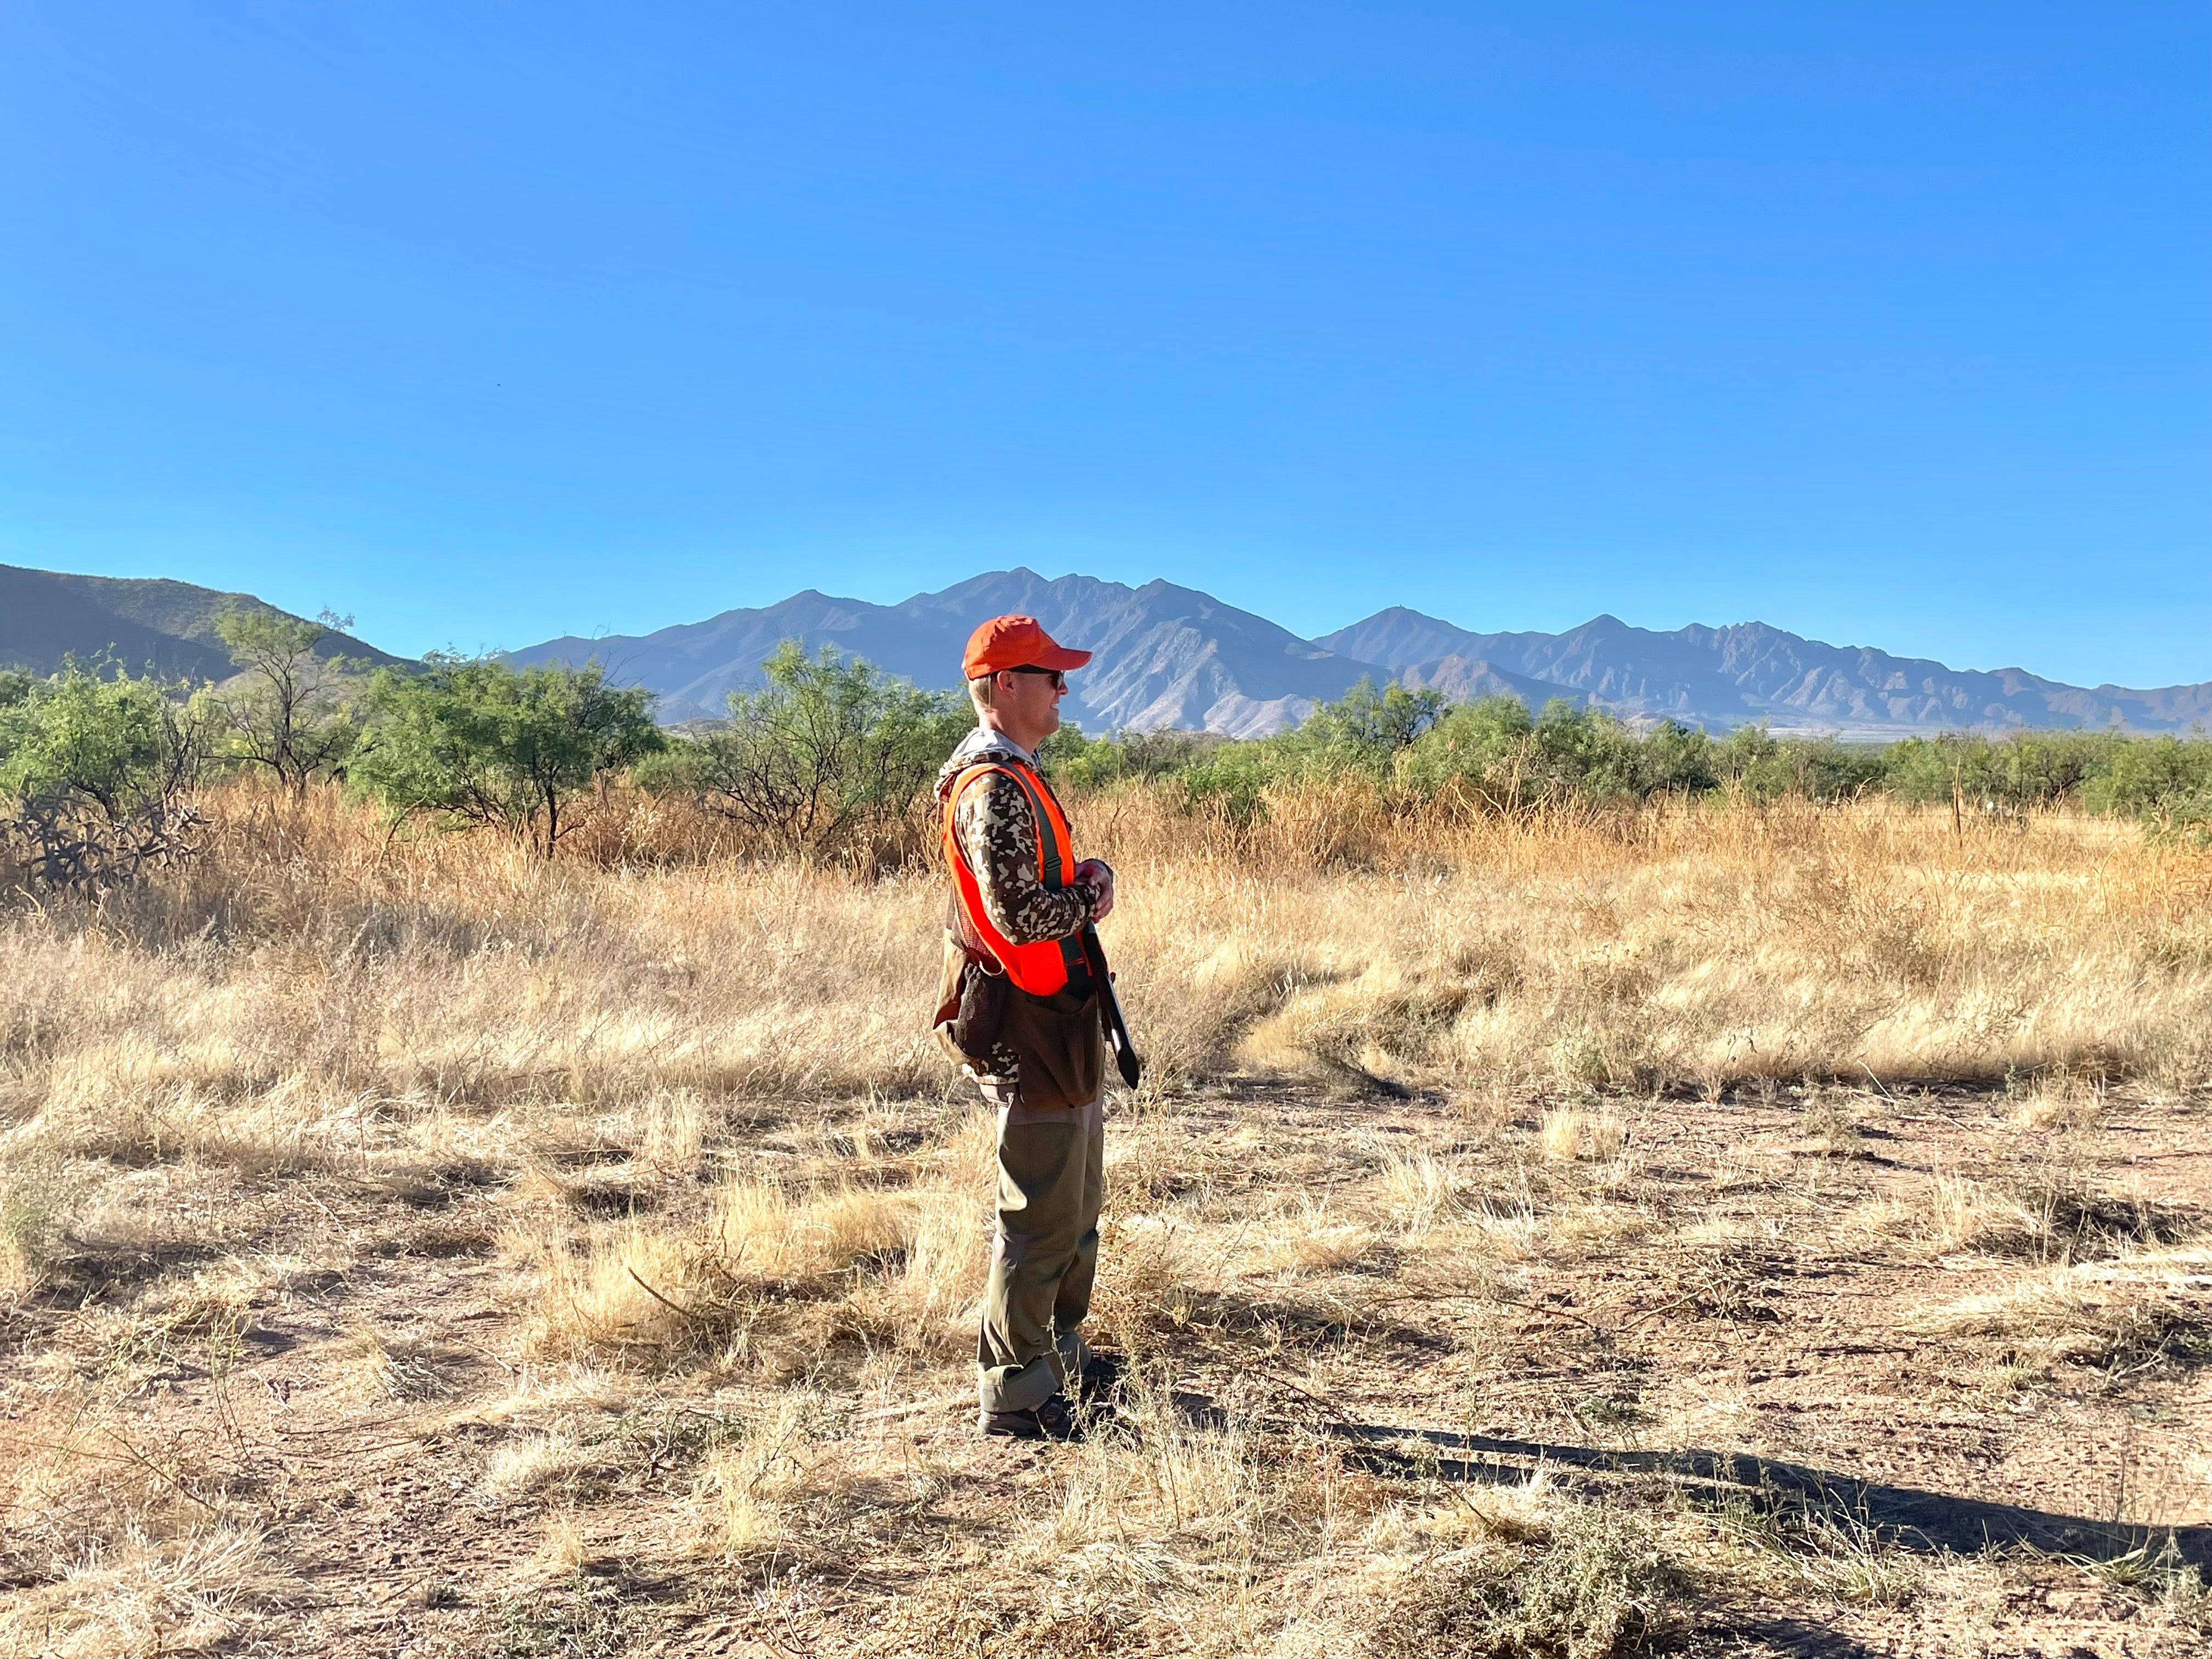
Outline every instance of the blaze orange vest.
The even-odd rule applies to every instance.
[[[1016,986],[1036,996],[1049,996],[1073,982],[1087,983],[1091,975],[1079,936],[1021,945],[1008,940],[993,923],[983,903],[978,881],[961,851],[954,822],[957,804],[967,787],[988,772],[1003,772],[1020,787],[1030,805],[1037,829],[1038,872],[1042,884],[1054,890],[1067,885],[1075,865],[1068,825],[1058,802],[1040,774],[1029,767],[1008,760],[989,760],[970,767],[958,776],[945,798],[943,817],[943,843],[962,915],[972,939],[981,942]]]

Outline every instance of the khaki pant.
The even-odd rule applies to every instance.
[[[1003,1105],[999,1113],[997,1224],[978,1348],[978,1386],[981,1408],[986,1412],[1032,1409],[1076,1380],[1088,1351],[1079,1329],[1088,1312],[1095,1275],[1103,1191],[1102,1103],[1096,1099],[1083,1108],[1054,1109]]]

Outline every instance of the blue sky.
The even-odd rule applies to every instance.
[[[939,7],[338,3],[0,4],[0,562],[242,587],[301,611],[334,605],[387,648],[520,644],[562,632],[640,631],[811,586],[884,601],[1003,565],[1187,583],[1314,634],[1398,602],[1481,629],[1565,627],[1603,610],[1654,628],[1758,618],[1834,641],[2136,685],[2212,678],[2212,14],[2200,3],[1869,5]]]

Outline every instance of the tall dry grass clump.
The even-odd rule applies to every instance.
[[[1954,833],[1948,816],[1872,802],[1840,807],[1684,803],[1616,811],[1562,806],[1516,817],[1438,802],[1422,813],[1387,816],[1335,787],[1297,795],[1256,826],[1181,817],[1155,799],[1101,804],[1090,815],[1121,854],[1131,906],[1115,936],[1156,1052],[1170,1070],[1194,1073],[1224,1063],[1295,1067],[1360,1084],[1527,1090],[1718,1090],[1753,1079],[1805,1076],[1985,1079],[2042,1071],[2150,1077],[2181,1087],[2212,1070],[2212,865],[2203,854],[2147,845],[2132,825],[2058,815]]]
[[[2180,1088],[2212,1073],[2212,888],[2203,855],[2148,845],[2131,825],[2060,815],[1954,833],[1948,817],[1872,804],[1838,807],[1674,805],[1611,813],[1563,808],[1510,817],[1442,801],[1408,815],[1334,786],[1276,799],[1256,823],[1191,813],[1140,789],[1073,805],[1079,835],[1121,869],[1122,904],[1105,930],[1153,1077],[1164,1088],[1229,1069],[1303,1073],[1348,1087],[1511,1093],[1720,1089],[1764,1078],[1998,1079],[2026,1072],[2133,1076]],[[0,925],[0,1112],[28,1145],[135,1161],[185,1157],[374,1170],[403,1147],[455,1161],[495,1156],[513,1112],[569,1114],[596,1138],[641,1137],[676,1097],[705,1100],[938,1095],[948,1079],[922,1025],[936,971],[942,884],[927,870],[878,879],[746,859],[677,806],[617,794],[579,836],[583,856],[546,861],[492,836],[391,840],[371,817],[325,793],[299,805],[238,788],[208,803],[216,830],[204,859],[91,905],[15,902]],[[34,1237],[37,1203],[18,1197],[10,1236]]]

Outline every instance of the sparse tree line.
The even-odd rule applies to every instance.
[[[259,773],[295,800],[314,787],[343,786],[378,799],[396,827],[410,820],[500,828],[550,854],[573,823],[567,813],[578,794],[663,746],[646,691],[609,685],[598,666],[516,669],[497,660],[434,654],[416,669],[376,669],[319,648],[351,620],[327,614],[314,623],[241,606],[218,617],[216,626],[240,672],[220,685],[185,686],[108,664],[71,663],[46,678],[0,672],[0,838],[40,886],[95,889],[189,855],[203,819],[191,798],[198,787],[223,774]]]
[[[350,622],[327,613],[316,623],[240,607],[216,624],[240,672],[220,686],[186,687],[105,664],[72,664],[49,678],[0,671],[0,842],[39,886],[93,889],[186,857],[204,822],[194,792],[219,775],[256,772],[294,799],[319,787],[342,787],[379,805],[392,827],[492,828],[550,856],[575,826],[585,799],[617,781],[693,804],[771,856],[854,859],[915,819],[942,760],[973,719],[958,693],[920,690],[859,660],[786,641],[766,664],[763,686],[729,696],[727,720],[690,732],[656,726],[650,692],[610,684],[599,665],[515,667],[500,659],[432,653],[417,667],[375,670],[325,652],[325,641]],[[1247,821],[1266,814],[1270,793],[1315,783],[1364,787],[1384,807],[1417,807],[1444,791],[1503,811],[1540,804],[1712,794],[1826,801],[1875,793],[1983,815],[2064,805],[2137,816],[2163,835],[2212,835],[2212,740],[2094,732],[1953,735],[1875,744],[1780,736],[1753,725],[1719,738],[1668,720],[1644,729],[1562,699],[1534,711],[1510,696],[1449,705],[1438,693],[1364,683],[1282,735],[1247,741],[1176,732],[1087,738],[1071,726],[1046,744],[1047,769],[1079,790],[1154,787],[1197,810]]]
[[[2157,829],[2202,834],[2212,823],[2212,739],[2094,732],[2022,732],[2010,735],[1948,734],[1877,744],[1773,734],[1762,724],[1744,726],[1720,738],[1669,720],[1641,728],[1600,710],[1557,699],[1534,711],[1510,696],[1450,705],[1437,692],[1364,683],[1281,735],[1238,743],[1177,732],[1089,739],[1063,732],[1050,744],[1064,776],[1093,787],[1141,777],[1181,787],[1190,803],[1212,802],[1231,813],[1263,811],[1267,791],[1304,781],[1357,779],[1409,804],[1451,787],[1505,809],[1549,800],[1638,800],[1727,793],[1759,802],[1794,797],[1821,803],[1872,794],[1985,816],[2063,805],[2138,816]]]
[[[374,670],[322,649],[351,620],[326,614],[314,623],[240,607],[216,622],[240,673],[219,685],[187,686],[106,663],[71,663],[48,678],[0,670],[0,847],[41,888],[96,889],[189,856],[204,821],[194,792],[223,775],[258,774],[295,800],[315,787],[338,787],[376,803],[392,828],[494,829],[550,857],[577,824],[586,799],[622,778],[656,794],[685,796],[771,854],[842,857],[906,818],[971,718],[964,697],[915,688],[830,649],[811,658],[788,641],[766,665],[767,684],[728,698],[729,719],[693,736],[657,727],[649,691],[611,684],[599,665],[516,667],[497,658],[431,654],[416,666]]]

